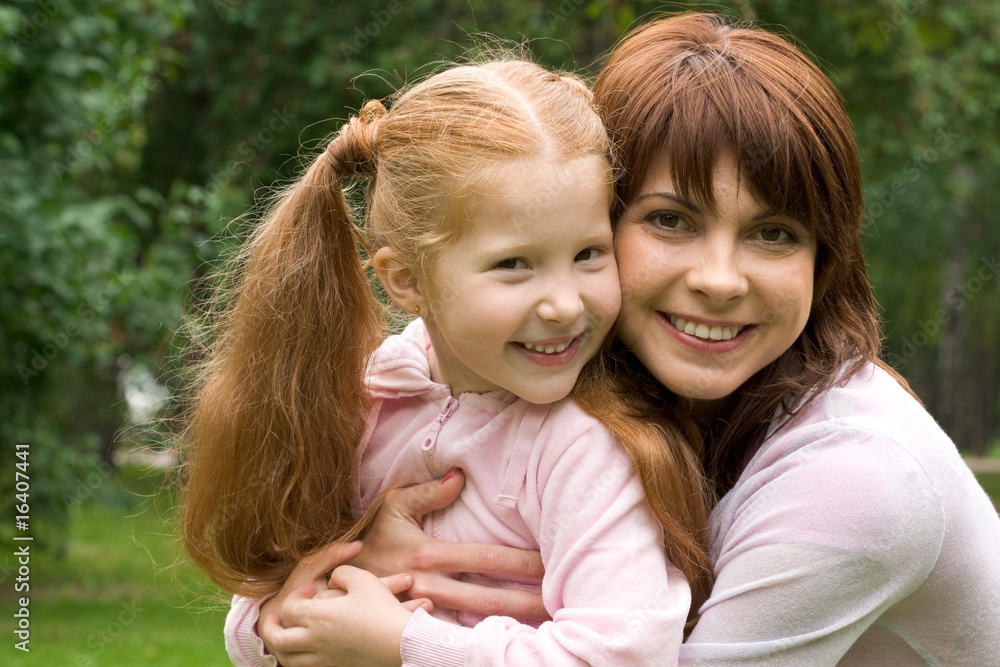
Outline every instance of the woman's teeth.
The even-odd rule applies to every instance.
[[[710,327],[706,324],[691,322],[675,316],[670,315],[669,320],[678,330],[701,339],[717,341],[720,340],[728,340],[738,335],[743,328],[742,326],[714,326]]]
[[[529,343],[521,343],[522,346],[531,351],[539,352],[547,354],[552,354],[561,352],[568,348],[572,341],[563,344],[549,345],[537,345]]]

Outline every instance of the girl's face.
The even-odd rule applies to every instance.
[[[451,385],[452,394],[505,389],[533,403],[549,403],[566,397],[572,389],[584,364],[596,353],[614,321],[621,301],[609,214],[610,202],[605,170],[591,158],[566,162],[533,161],[469,197],[462,207],[466,217],[459,236],[434,265],[421,289],[428,302],[424,317],[432,342],[431,365],[434,380]]]
[[[731,157],[719,161],[712,176],[716,211],[711,213],[705,202],[682,199],[665,165],[653,163],[637,197],[628,206],[619,223],[615,245],[622,286],[621,339],[660,382],[676,394],[693,399],[707,410],[708,402],[728,396],[753,375],[785,352],[803,331],[810,313],[817,246],[815,235],[801,223],[771,211],[740,183],[735,161]]]

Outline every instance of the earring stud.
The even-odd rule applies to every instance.
[[[420,312],[420,305],[415,305],[414,308],[414,312],[417,314],[421,313]]]

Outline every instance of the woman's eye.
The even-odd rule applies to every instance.
[[[573,261],[585,261],[597,259],[601,254],[601,250],[597,248],[588,248],[578,253],[575,257]]]
[[[508,270],[515,270],[528,268],[528,265],[525,259],[521,258],[510,258],[503,260],[494,265],[494,268]]]
[[[758,236],[764,241],[773,243],[789,241],[794,239],[788,231],[780,227],[765,227],[758,232]]]
[[[648,221],[662,228],[673,229],[681,228],[687,226],[683,218],[678,214],[670,212],[656,212],[646,217]]]

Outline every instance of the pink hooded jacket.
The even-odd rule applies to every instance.
[[[426,518],[423,530],[432,536],[452,541],[493,543],[540,551],[546,568],[543,581],[491,580],[491,585],[540,591],[552,620],[536,626],[506,617],[486,618],[463,612],[442,611],[414,613],[404,633],[400,652],[404,665],[436,667],[522,665],[675,665],[690,603],[690,590],[682,575],[664,556],[662,530],[649,508],[628,454],[602,426],[567,399],[550,405],[533,405],[505,391],[452,396],[449,387],[432,382],[427,354],[429,343],[422,321],[416,320],[399,336],[390,337],[374,355],[367,382],[374,405],[361,453],[358,516],[383,491],[396,484],[437,479],[455,467],[464,469],[467,484],[455,504]],[[236,597],[226,622],[226,644],[235,665],[276,665],[254,632],[260,601]],[[466,575],[466,581],[485,581],[481,575]]]

